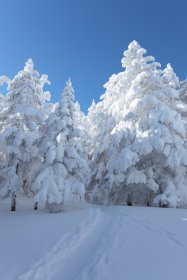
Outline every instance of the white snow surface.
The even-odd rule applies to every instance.
[[[173,280],[187,280],[187,275],[186,269],[187,255],[187,209],[172,209],[118,206],[101,207],[89,204],[77,204],[74,208],[66,207],[66,212],[58,214],[48,214],[40,204],[39,211],[32,210],[32,201],[26,198],[18,198],[17,212],[9,212],[9,201],[2,201],[0,205],[0,219],[1,223],[0,236],[0,279],[5,280],[72,280],[119,280],[123,279],[132,280],[156,280],[160,279]]]

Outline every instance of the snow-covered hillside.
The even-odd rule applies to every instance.
[[[58,280],[119,280],[123,279],[132,280],[179,280],[187,280],[186,266],[187,260],[187,210],[183,209],[172,209],[116,206],[108,207],[99,207],[87,204],[80,206],[83,208],[77,211],[68,208],[66,212],[56,215],[47,213],[41,208],[37,211],[32,210],[33,205],[31,201],[24,199],[18,199],[17,212],[9,212],[9,204],[6,200],[0,203],[0,218],[1,222],[0,237],[0,279],[5,280],[47,280],[51,279]]]

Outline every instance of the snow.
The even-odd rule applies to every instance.
[[[81,111],[79,103],[75,99],[73,86],[70,78],[66,83],[60,100],[55,104],[50,103],[50,92],[44,90],[45,84],[50,84],[47,74],[40,76],[39,72],[35,70],[32,59],[27,60],[23,69],[11,80],[5,76],[0,76],[0,85],[7,83],[7,92],[5,96],[0,95],[0,199],[20,193],[35,195],[35,202],[46,200],[54,205],[63,202],[65,198],[76,200],[83,200],[84,196],[90,201],[102,204],[140,205],[178,207],[187,207],[187,152],[186,132],[187,128],[187,81],[180,82],[171,65],[169,63],[164,70],[153,56],[146,56],[147,51],[135,41],[131,41],[121,61],[123,70],[117,74],[113,74],[104,85],[105,91],[97,104],[93,102],[86,115]],[[168,193],[168,182],[173,186]]]
[[[179,177],[179,170],[187,167],[186,120],[185,105],[187,101],[185,97],[187,87],[183,83],[182,90],[179,80],[170,64],[164,69],[160,69],[161,65],[151,56],[146,56],[146,50],[139,45],[136,41],[132,41],[129,45],[121,61],[124,71],[112,76],[104,86],[106,90],[101,97],[101,101],[91,107],[87,118],[91,120],[91,133],[90,142],[92,142],[91,151],[89,156],[91,170],[91,176],[88,176],[88,188],[86,185],[86,190],[90,193],[89,197],[90,201],[102,204],[106,202],[116,204],[148,205],[153,206],[186,207],[187,198],[183,186],[183,181],[187,180],[186,173]],[[167,186],[169,180],[174,186],[170,195],[167,194]],[[150,168],[152,168],[153,174],[148,173]],[[138,172],[131,172],[135,169]],[[132,185],[131,191],[129,186]],[[94,129],[96,133],[92,133]]]
[[[7,280],[48,280],[52,279],[57,280],[104,280],[123,279],[134,280],[149,279],[153,280],[164,279],[174,280],[178,279],[182,280],[186,280],[187,242],[187,211],[184,209],[171,209],[140,207],[116,206],[104,207],[88,204],[77,204],[73,208],[66,206],[66,212],[58,214],[49,214],[44,211],[43,205],[39,205],[39,211],[32,210],[33,206],[32,200],[25,198],[18,197],[17,212],[9,212],[9,201],[5,200],[0,203],[0,218],[1,222],[0,239],[0,279]]]

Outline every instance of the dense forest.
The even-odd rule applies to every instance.
[[[108,82],[104,85],[105,91],[97,104],[93,101],[86,116],[80,109],[80,105],[75,99],[72,82],[68,80],[62,93],[60,101],[55,104],[50,102],[50,92],[44,92],[44,84],[49,83],[47,75],[40,75],[34,68],[32,58],[27,61],[23,70],[18,73],[12,80],[5,76],[0,76],[0,85],[7,83],[7,94],[0,96],[0,199],[11,198],[11,209],[16,210],[16,195],[33,196],[35,210],[40,201],[46,202],[46,208],[51,212],[59,212],[64,210],[64,202],[85,201],[107,205],[112,204],[169,207],[187,207],[187,138],[187,81],[180,81],[169,63],[165,69],[151,56],[146,56],[146,51],[136,41],[132,41],[121,60],[123,71],[110,77]]]

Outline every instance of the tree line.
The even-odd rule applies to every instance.
[[[35,210],[40,201],[44,201],[50,212],[59,212],[64,211],[64,203],[85,200],[106,205],[113,204],[150,206],[173,207],[187,207],[186,171],[187,163],[186,121],[187,111],[187,81],[179,81],[170,64],[163,70],[158,62],[151,56],[146,56],[146,50],[133,40],[129,45],[122,59],[123,72],[112,75],[104,86],[105,92],[97,104],[93,101],[86,116],[80,109],[79,103],[75,101],[73,85],[69,79],[66,84],[59,102],[55,104],[50,103],[50,93],[44,91],[44,84],[49,83],[47,75],[40,76],[34,68],[33,60],[29,59],[22,70],[11,80],[5,76],[0,76],[0,84],[7,83],[7,94],[0,97],[0,197],[4,199],[11,196],[11,210],[16,210],[16,194],[33,195]]]

